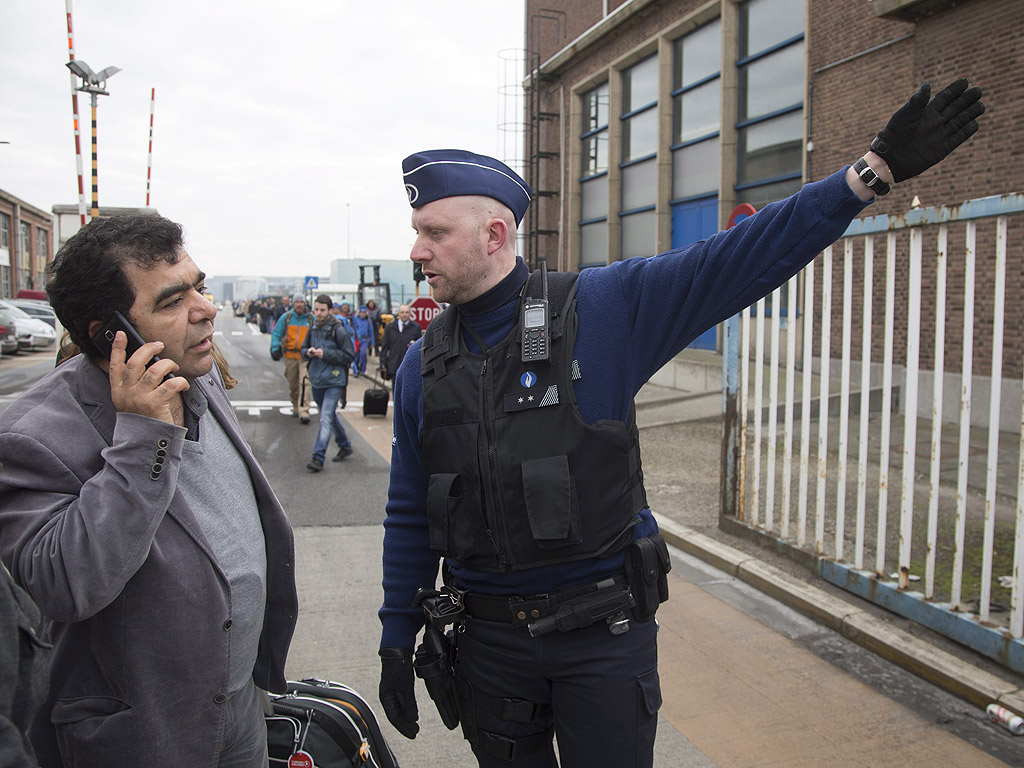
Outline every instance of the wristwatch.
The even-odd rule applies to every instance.
[[[853,169],[858,176],[872,191],[877,196],[885,196],[890,190],[889,185],[882,180],[868,164],[863,156],[853,165]]]

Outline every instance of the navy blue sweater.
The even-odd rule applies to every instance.
[[[588,424],[604,419],[625,420],[636,393],[649,378],[703,332],[744,309],[785,282],[838,238],[866,205],[849,189],[844,169],[824,180],[806,185],[794,196],[770,205],[738,225],[704,240],[651,258],[635,258],[581,271],[577,288],[578,331],[574,351],[582,376],[573,386],[581,416]],[[409,350],[395,380],[394,432],[383,558],[384,603],[379,612],[383,627],[381,647],[414,648],[415,636],[423,622],[422,610],[409,607],[418,588],[436,584],[439,556],[429,549],[425,505],[427,481],[423,468],[419,435],[423,409],[419,340]],[[460,586],[489,594],[534,595],[597,579],[622,569],[623,554],[500,574],[481,573],[452,566]],[[518,293],[528,273],[521,261],[507,278],[486,294],[461,307],[464,317],[489,347],[504,339],[515,328]],[[650,509],[644,509],[633,536],[644,536],[658,529]],[[467,348],[480,351],[467,333]]]

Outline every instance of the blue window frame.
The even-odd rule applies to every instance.
[[[737,66],[739,75],[737,136],[738,140],[737,175],[735,186],[738,202],[749,202],[759,208],[769,201],[783,197],[799,189],[802,181],[805,7],[804,0],[748,0],[740,5],[740,33]]]

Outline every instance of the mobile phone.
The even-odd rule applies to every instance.
[[[106,359],[109,359],[112,349],[112,345],[117,331],[123,331],[127,338],[127,345],[125,355],[126,362],[145,342],[127,318],[119,312],[115,311],[114,316],[91,337],[92,341]],[[155,354],[147,364],[147,368],[160,359]],[[163,378],[166,380],[173,377],[173,374],[168,374]]]

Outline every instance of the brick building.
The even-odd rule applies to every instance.
[[[34,291],[43,290],[45,286],[47,266],[54,256],[52,218],[43,211],[0,189],[0,298],[16,297],[19,291],[30,290]]]
[[[724,227],[736,205],[747,202],[758,208],[861,157],[890,114],[926,79],[936,90],[962,74],[984,88],[987,108],[981,133],[938,168],[897,187],[864,214],[902,214],[910,209],[915,196],[922,206],[953,206],[970,199],[1019,192],[1024,188],[1023,66],[1024,3],[1016,0],[526,0],[525,47],[527,51],[525,173],[538,196],[523,225],[524,254],[532,265],[541,257],[561,269],[578,269],[635,256],[649,256],[699,239]],[[1021,284],[1023,227],[1018,215],[1010,220],[1004,374],[1018,379],[1024,350],[1024,288]],[[985,314],[987,273],[995,238],[983,237],[979,228],[977,313]],[[951,264],[949,294],[963,287]],[[715,330],[697,345],[716,349]],[[949,350],[960,349],[956,332],[946,334]],[[897,300],[906,292],[904,275],[897,275]],[[898,322],[893,332],[899,357],[902,331]],[[879,280],[875,299],[880,307],[884,298]],[[986,352],[982,343],[976,363],[984,365]],[[930,352],[924,350],[920,365],[928,368]],[[958,325],[954,305],[948,326]]]

